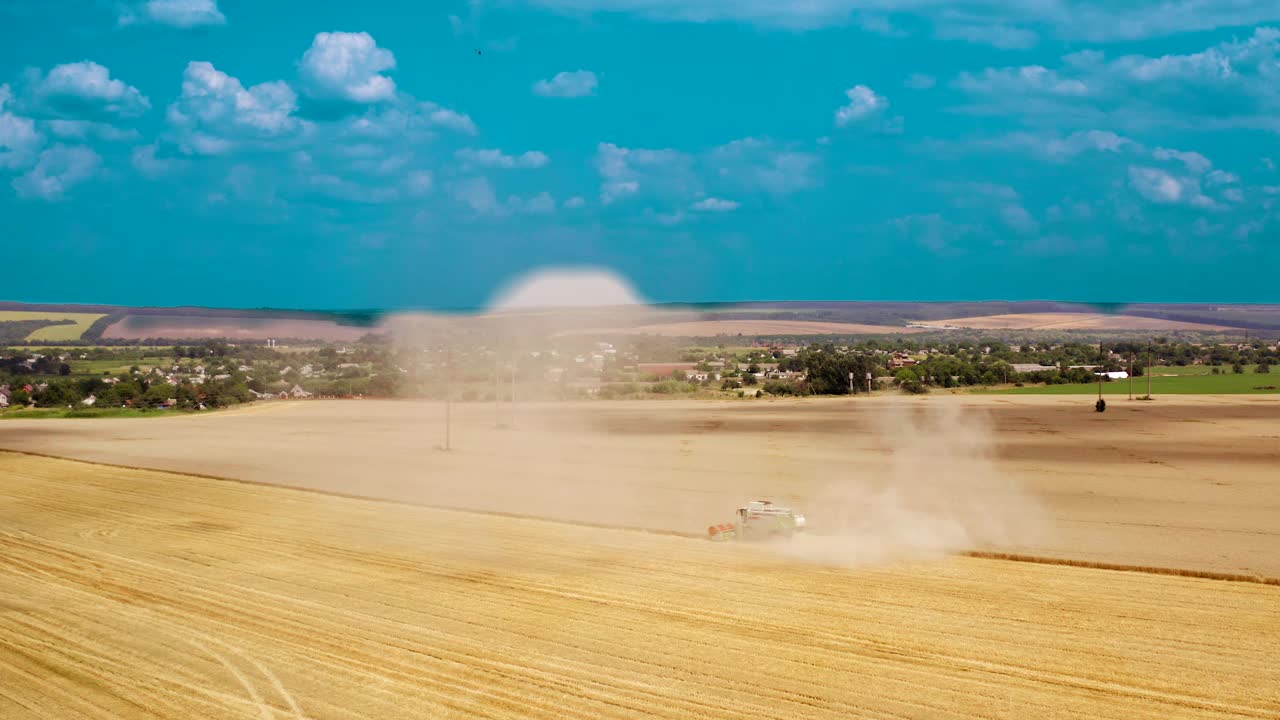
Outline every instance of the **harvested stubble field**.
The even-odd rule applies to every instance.
[[[965,558],[852,570],[790,563],[764,550],[679,537],[431,509],[256,485],[0,452],[0,718],[583,718],[1271,718],[1280,713],[1280,669],[1273,652],[1280,640],[1280,588],[1256,584]]]
[[[712,523],[729,521],[734,508],[747,499],[766,496],[804,509],[816,530],[846,532],[848,543],[811,549],[824,560],[847,563],[881,559],[903,545],[934,551],[980,549],[1108,563],[1280,577],[1280,407],[1275,396],[1177,396],[1147,402],[1115,400],[1099,415],[1088,397],[956,395],[903,400],[895,397],[824,400],[636,401],[518,405],[513,429],[495,429],[495,420],[512,423],[508,408],[476,403],[453,405],[452,452],[442,453],[444,411],[440,404],[390,401],[301,401],[144,422],[128,419],[6,420],[0,430],[0,448],[426,504],[685,533],[702,533]],[[903,407],[926,418],[903,417]],[[936,410],[939,422],[923,422]]]
[[[1212,332],[1234,329],[1228,326],[1127,315],[1111,315],[1096,313],[1057,312],[1053,313],[1024,313],[958,318],[918,323],[922,325],[979,329],[1066,330],[1104,330],[1191,331]]]
[[[630,327],[600,328],[586,328],[567,331],[562,334],[647,335],[670,337],[712,337],[726,335],[750,337],[764,335],[892,335],[928,332],[927,329],[897,326],[818,321],[752,319],[748,320],[698,320],[647,324]]]

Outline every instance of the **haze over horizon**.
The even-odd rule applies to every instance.
[[[484,307],[525,274],[549,267],[612,271],[651,302],[1047,300],[1090,302],[1276,302],[1280,244],[1280,3],[1247,0],[1215,5],[1189,0],[932,3],[907,0],[818,0],[802,3],[647,0],[462,0],[407,7],[385,2],[246,3],[233,0],[0,3],[0,209],[12,266],[2,300],[122,305],[355,309],[459,309]]]

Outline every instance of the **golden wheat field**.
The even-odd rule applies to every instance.
[[[1280,714],[1280,588],[1264,585],[969,558],[946,558],[874,568],[842,569],[793,562],[764,549],[655,534],[425,508],[251,484],[0,452],[0,718],[681,718],[1272,718]]]

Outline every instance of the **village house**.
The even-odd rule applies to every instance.
[[[296,399],[303,399],[313,397],[313,393],[306,391],[299,385],[295,384],[289,392],[289,396]]]

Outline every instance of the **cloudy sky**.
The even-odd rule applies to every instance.
[[[481,0],[449,2],[182,0],[0,0],[0,233],[6,258],[3,300],[326,308],[473,307],[518,275],[546,265],[607,267],[630,279],[644,296],[661,301],[1022,299],[1190,301],[1279,301],[1280,270],[1280,3],[1270,0]]]

